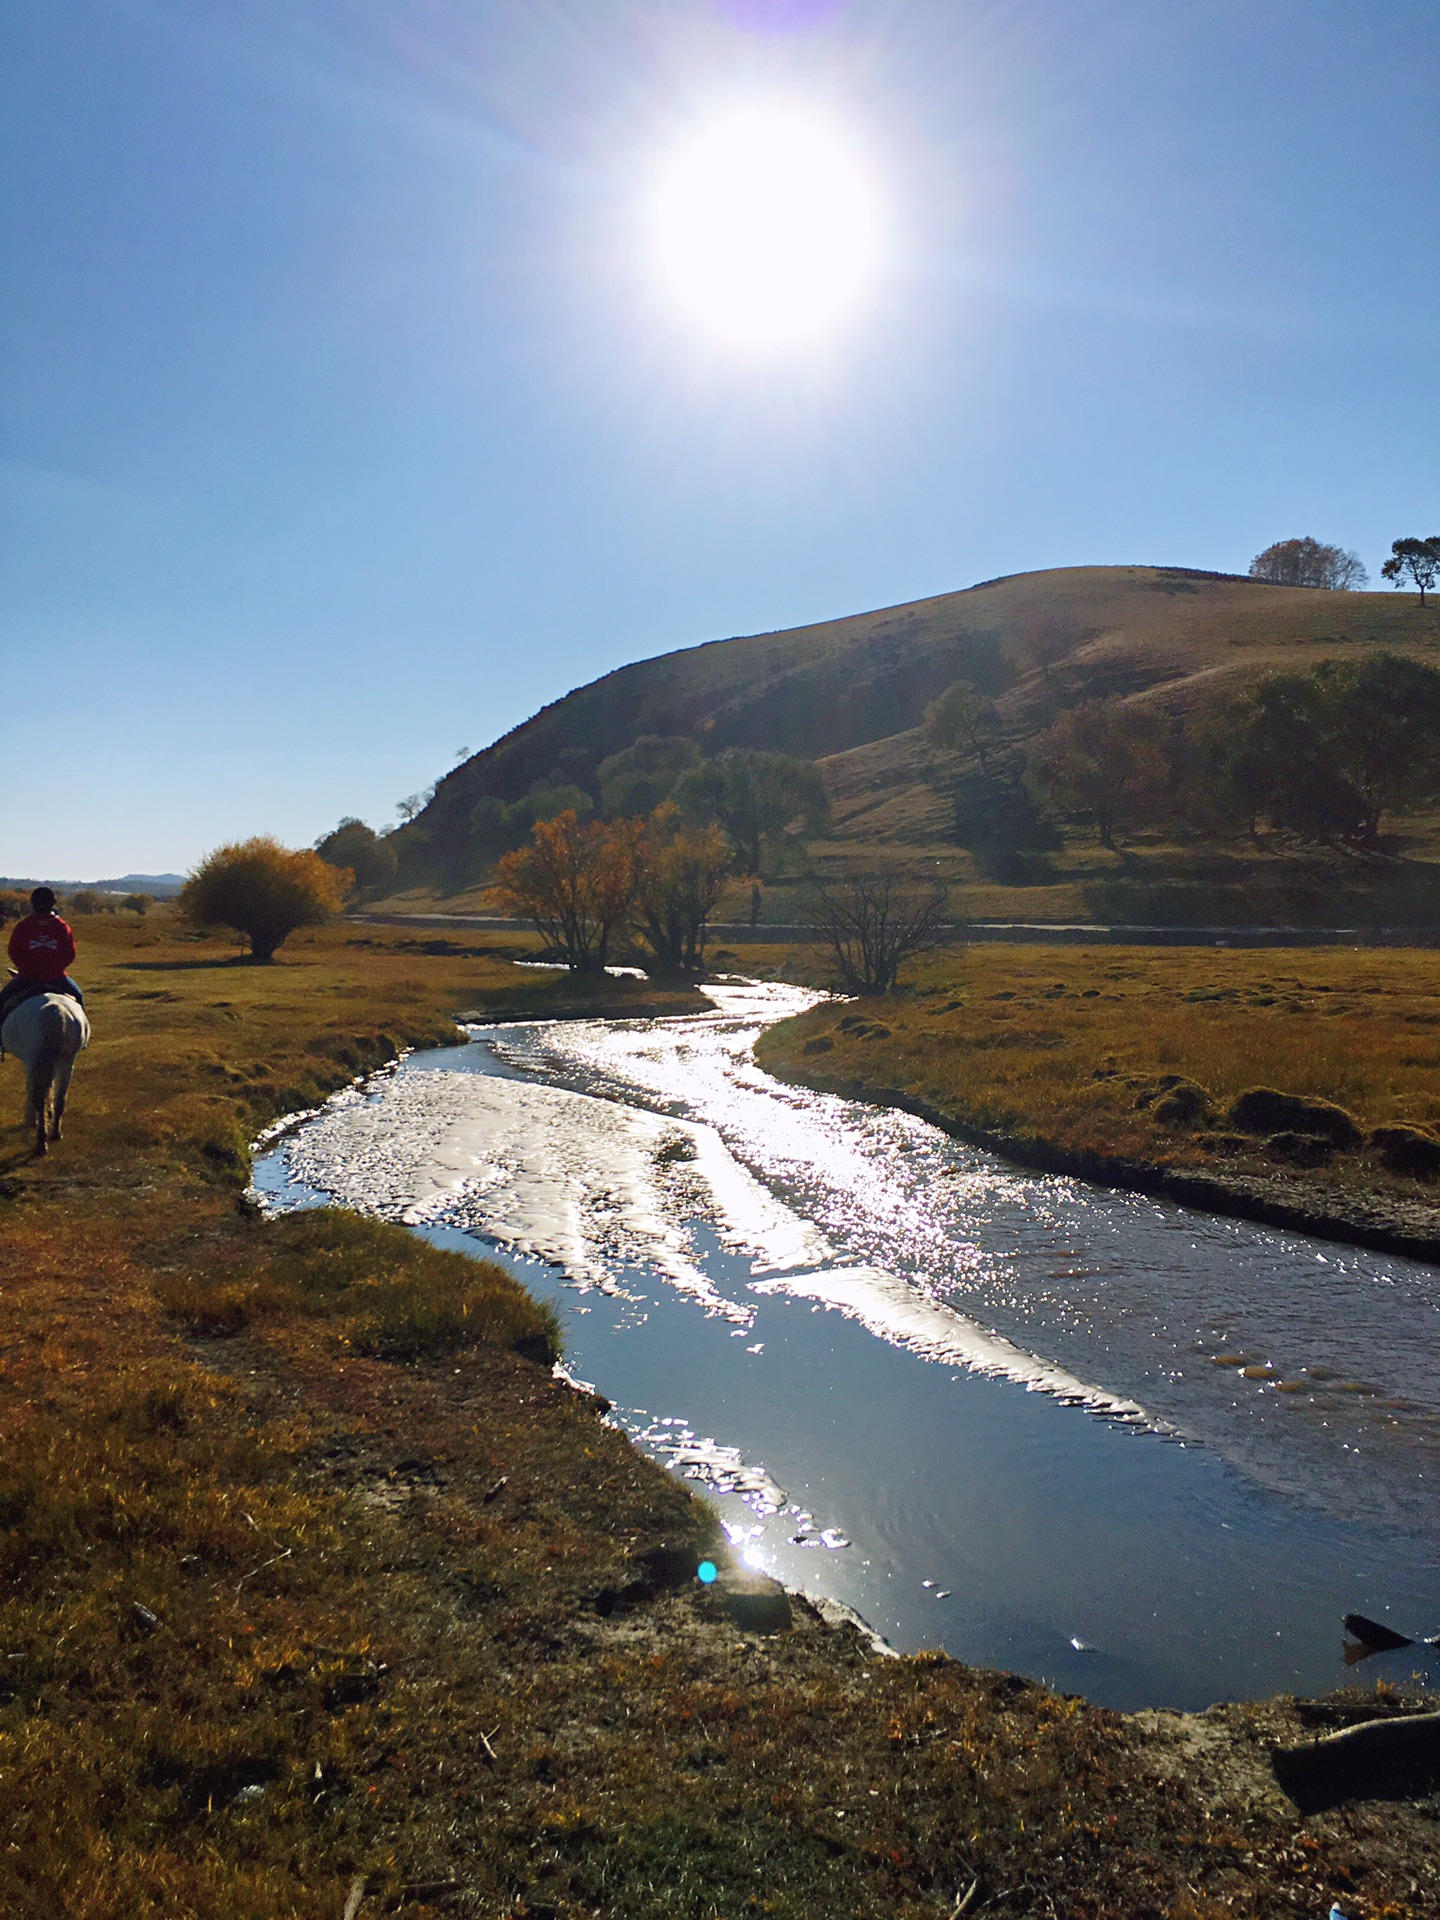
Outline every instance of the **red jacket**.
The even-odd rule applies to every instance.
[[[76,944],[71,928],[55,914],[35,912],[18,922],[12,932],[8,945],[9,956],[22,980],[51,981],[63,978],[76,955]]]

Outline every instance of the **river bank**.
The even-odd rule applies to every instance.
[[[0,1905],[15,1915],[310,1916],[377,1913],[563,1916],[938,1916],[964,1912],[1201,1916],[1325,1911],[1331,1898],[1366,1920],[1431,1914],[1440,1864],[1435,1824],[1418,1805],[1368,1803],[1302,1819],[1267,1778],[1267,1746],[1398,1704],[1371,1691],[1318,1708],[1280,1701],[1203,1716],[1114,1714],[936,1656],[894,1661],[795,1603],[788,1631],[752,1633],[654,1549],[715,1549],[712,1515],[544,1365],[550,1323],[497,1269],[427,1248],[401,1229],[334,1213],[283,1231],[240,1210],[248,1138],[406,1047],[452,1040],[454,1009],[545,1012],[546,986],[503,959],[327,930],[294,942],[274,968],[237,967],[218,945],[116,924],[82,929],[97,1042],[76,1075],[68,1142],[44,1164],[28,1163],[14,1128],[5,1151],[4,1541]]]
[[[1440,1014],[1428,963],[1419,955],[1348,950],[1190,954],[1103,949],[1041,955],[987,950],[934,957],[916,970],[914,990],[882,1001],[822,1007],[763,1036],[757,1054],[765,1068],[801,1084],[901,1108],[1016,1164],[1419,1260],[1440,1262],[1440,1050],[1434,1037]],[[1261,1089],[1284,1095],[1290,1106],[1254,1100]]]

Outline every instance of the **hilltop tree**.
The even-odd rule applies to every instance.
[[[555,817],[535,822],[529,845],[507,853],[498,864],[490,896],[501,909],[532,921],[571,970],[585,974],[604,972],[612,942],[632,917],[639,879],[641,824],[633,820],[583,823],[575,809],[566,809]]]
[[[1249,569],[1250,577],[1272,584],[1333,590],[1359,590],[1368,583],[1368,574],[1357,554],[1302,536],[1275,543],[1254,558]]]
[[[249,939],[253,960],[267,963],[290,933],[303,926],[323,923],[339,911],[354,878],[348,870],[334,868],[312,850],[289,850],[268,835],[222,847],[209,855],[185,882],[177,903],[181,916],[197,927],[223,926],[235,929]]]
[[[405,797],[396,803],[396,809],[402,823],[407,824],[411,823],[423,812],[435,795],[438,783],[433,783],[430,787]]]
[[[635,922],[635,932],[654,957],[654,971],[671,975],[692,975],[702,969],[707,923],[726,882],[733,860],[726,836],[717,827],[683,828],[674,805],[666,804],[653,814],[639,841]]]
[[[1102,846],[1115,851],[1114,832],[1154,800],[1165,784],[1164,722],[1156,712],[1110,699],[1086,702],[1064,714],[1034,741],[1031,764],[1035,779],[1053,792],[1062,804],[1093,814]]]
[[[345,816],[336,828],[317,843],[316,852],[332,867],[350,870],[356,892],[381,892],[394,883],[397,870],[397,860],[394,848],[363,821],[353,816]]]
[[[1399,539],[1392,543],[1392,555],[1381,568],[1382,575],[1398,588],[1408,579],[1419,591],[1422,608],[1427,591],[1434,588],[1440,575],[1440,534],[1426,539],[1412,538]]]
[[[682,814],[698,823],[717,825],[730,840],[737,870],[760,874],[764,849],[779,846],[788,834],[801,839],[823,832],[829,821],[829,802],[820,774],[813,764],[779,753],[733,748],[689,774],[679,784],[673,796]]]

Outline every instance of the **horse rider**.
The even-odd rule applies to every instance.
[[[38,886],[30,893],[31,914],[16,924],[8,942],[8,955],[16,971],[0,992],[0,1025],[19,1004],[40,994],[50,992],[68,994],[84,1006],[84,997],[78,985],[67,975],[77,951],[72,929],[56,912],[56,895],[50,887]]]

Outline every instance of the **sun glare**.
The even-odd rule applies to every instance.
[[[662,277],[674,299],[706,326],[736,344],[753,347],[780,345],[814,336],[851,306],[871,275],[876,249],[876,211],[872,192],[859,167],[833,132],[795,112],[772,108],[744,110],[714,124],[674,157],[657,196],[655,234]]]

